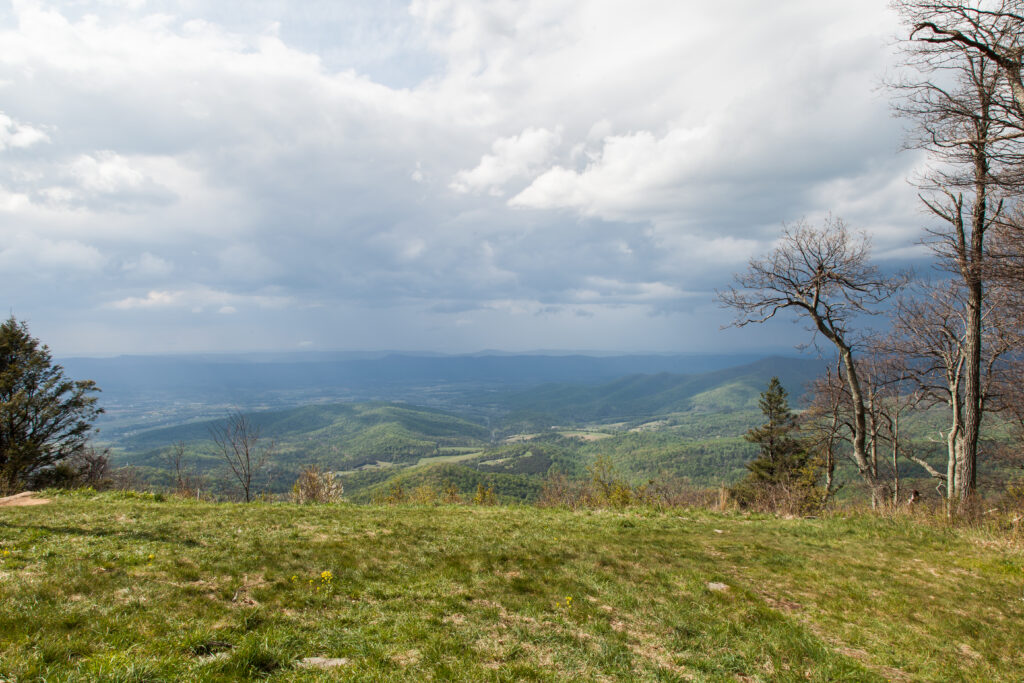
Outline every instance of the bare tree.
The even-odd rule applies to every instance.
[[[873,342],[864,349],[859,361],[862,391],[865,401],[867,462],[876,484],[877,499],[890,498],[894,505],[900,500],[900,459],[917,457],[900,433],[901,420],[919,403],[919,393],[906,390],[905,371],[901,356],[889,352],[883,342]],[[841,364],[834,368],[827,368],[825,374],[812,382],[809,388],[810,404],[803,416],[804,433],[808,435],[812,450],[818,454],[826,473],[824,495],[826,499],[835,492],[834,473],[836,455],[841,444],[848,443],[855,426],[853,405],[847,384],[842,378]],[[888,461],[882,452],[887,446]]]
[[[72,457],[71,462],[76,474],[78,485],[97,488],[104,488],[110,484],[112,475],[110,464],[110,448],[99,449],[91,445]]]
[[[922,52],[929,55],[946,55],[959,60],[962,56],[982,57],[996,65],[1005,80],[1012,104],[1019,118],[1024,118],[1024,82],[1021,74],[1024,55],[1024,3],[1019,0],[896,0],[893,4],[910,28],[909,40],[922,45]]]
[[[919,179],[924,206],[941,221],[939,229],[929,230],[929,243],[942,267],[956,282],[939,286],[957,291],[955,299],[940,291],[943,308],[938,328],[923,333],[939,345],[929,354],[946,368],[945,391],[956,391],[951,397],[952,425],[948,437],[954,471],[947,472],[947,493],[964,505],[974,496],[977,488],[977,463],[986,396],[985,373],[994,360],[986,354],[986,311],[991,309],[992,256],[987,236],[1007,220],[1007,203],[1024,183],[1024,108],[1024,88],[1020,80],[1022,2],[1007,0],[954,0],[946,2],[902,0],[894,3],[909,28],[908,39],[903,45],[908,69],[894,88],[901,97],[895,106],[896,112],[913,120],[916,127],[909,144],[929,152],[934,163],[932,171]],[[934,311],[938,298],[922,305]],[[955,303],[962,307],[960,312],[948,308]],[[922,319],[911,312],[920,329]]]
[[[241,488],[246,502],[251,502],[255,477],[268,465],[275,445],[262,439],[259,427],[253,424],[248,417],[237,411],[228,415],[224,422],[210,428],[211,438],[227,464],[229,469]]]
[[[172,474],[174,483],[175,493],[181,496],[199,496],[201,485],[201,477],[193,473],[186,460],[186,444],[182,441],[178,441],[163,453],[164,464]]]
[[[801,416],[802,428],[809,450],[818,460],[824,475],[822,494],[822,505],[826,504],[842,486],[835,481],[835,473],[840,445],[848,441],[846,435],[852,432],[849,407],[848,394],[842,375],[841,364],[835,368],[828,367],[825,374],[815,379],[808,388],[809,406]]]
[[[910,369],[907,356],[898,350],[894,350],[891,335],[876,341],[870,351],[866,365],[866,380],[869,398],[868,407],[871,437],[871,457],[873,465],[880,477],[881,449],[888,444],[889,453],[888,464],[891,483],[891,502],[895,505],[900,503],[901,481],[900,458],[921,461],[910,442],[901,435],[900,426],[905,416],[921,403],[921,393],[908,380]]]
[[[872,501],[876,504],[879,495],[877,475],[871,464],[867,450],[868,422],[866,403],[857,356],[865,337],[854,327],[857,319],[875,312],[874,307],[892,296],[899,284],[896,280],[882,276],[869,262],[870,244],[866,236],[853,236],[841,220],[829,218],[820,230],[802,222],[785,230],[777,248],[766,257],[751,260],[747,272],[735,276],[735,285],[717,294],[721,303],[738,311],[733,325],[740,327],[769,320],[781,311],[791,310],[810,323],[810,331],[823,337],[834,346],[838,356],[852,413],[849,425],[853,460],[861,477],[872,492]]]
[[[970,357],[966,350],[970,329],[969,308],[964,304],[965,288],[959,281],[947,281],[909,293],[894,306],[891,345],[901,353],[905,364],[905,377],[925,405],[945,404],[949,410],[949,425],[942,435],[947,454],[945,471],[938,471],[922,458],[911,455],[907,456],[926,470],[929,475],[945,483],[945,495],[951,504],[974,492],[964,479],[963,461],[969,457],[966,407],[970,399],[965,385]],[[1004,289],[993,287],[986,290],[982,304],[980,349],[979,390],[977,408],[981,415],[1006,408],[1005,396],[1008,382],[1006,361],[1017,344],[1007,328],[1006,307],[1001,297]]]

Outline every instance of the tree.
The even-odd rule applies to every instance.
[[[110,466],[109,449],[99,450],[89,445],[52,467],[41,471],[33,477],[33,487],[74,488],[90,487],[96,489],[108,488],[113,483],[114,473]]]
[[[949,55],[958,60],[963,57],[983,58],[993,63],[1001,72],[1010,96],[1009,105],[1019,118],[1024,118],[1024,82],[1021,74],[1024,55],[1024,4],[1019,0],[990,0],[986,2],[959,0],[896,0],[893,4],[911,30],[908,39],[923,46],[922,53],[930,55]]]
[[[191,497],[200,495],[202,483],[202,476],[191,472],[191,468],[186,460],[186,454],[187,450],[185,442],[179,440],[161,455],[166,468],[172,473],[175,494],[184,497]]]
[[[900,284],[899,280],[882,276],[869,262],[870,244],[866,236],[853,237],[841,220],[829,218],[821,229],[814,228],[802,222],[785,231],[775,250],[763,258],[750,260],[747,272],[735,275],[735,285],[717,294],[721,303],[738,311],[733,325],[738,327],[765,322],[783,311],[795,311],[799,317],[808,320],[813,334],[819,334],[834,346],[839,359],[852,413],[849,425],[852,457],[860,475],[871,491],[873,503],[879,498],[878,481],[867,455],[867,411],[858,362],[858,354],[867,337],[855,329],[857,319],[876,312],[873,307],[892,296]]]
[[[949,448],[955,449],[947,482],[951,500],[966,505],[976,493],[978,455],[985,404],[985,372],[995,360],[986,354],[986,309],[991,309],[992,257],[988,236],[1007,219],[1007,204],[1022,187],[1024,163],[1023,90],[1020,71],[1023,4],[1017,0],[923,2],[918,0],[901,0],[894,3],[910,30],[904,49],[907,73],[893,88],[902,96],[895,106],[896,111],[916,123],[909,145],[929,152],[934,164],[932,171],[918,180],[923,204],[941,221],[939,229],[928,230],[929,243],[952,283],[939,283],[940,290],[951,289],[962,312],[950,311],[949,321],[963,320],[951,358],[943,361],[948,371],[956,369],[956,393],[949,402],[954,412]]]
[[[970,356],[965,349],[970,331],[968,309],[964,302],[964,287],[955,280],[920,288],[900,299],[894,309],[891,347],[899,352],[905,360],[904,367],[905,389],[914,393],[927,405],[944,404],[948,409],[948,427],[942,435],[946,448],[946,466],[940,471],[923,459],[911,454],[907,456],[927,471],[929,475],[945,484],[945,494],[952,513],[956,502],[972,494],[963,477],[966,441],[966,406],[970,399],[965,387]],[[989,288],[982,303],[980,357],[984,360],[979,376],[978,414],[991,412],[1004,405],[1003,396],[1007,382],[1005,358],[1015,349],[1014,339],[1007,331],[1006,309],[1000,301],[1001,288]]]
[[[759,457],[746,465],[755,481],[779,481],[789,477],[802,460],[802,444],[792,436],[798,429],[796,417],[789,409],[788,400],[788,393],[782,386],[778,377],[772,377],[766,390],[760,394],[759,406],[767,421],[762,426],[750,429],[743,437],[749,442],[759,446]]]
[[[746,478],[731,490],[733,495],[742,506],[747,507],[765,501],[774,509],[784,505],[799,511],[806,509],[811,498],[817,498],[813,492],[813,476],[808,476],[811,465],[810,455],[795,435],[799,429],[796,416],[791,412],[788,403],[788,395],[777,377],[773,377],[759,399],[759,406],[767,421],[759,427],[749,430],[744,438],[760,447],[758,456],[746,465],[749,472]]]
[[[228,466],[230,471],[242,490],[245,502],[251,502],[255,478],[268,464],[274,448],[273,443],[268,443],[261,438],[259,427],[253,424],[248,417],[237,411],[228,415],[224,422],[211,428],[211,438]]]
[[[835,368],[827,367],[825,374],[815,379],[810,385],[808,393],[810,404],[803,417],[806,446],[824,476],[821,498],[823,506],[842,487],[835,481],[835,472],[839,447],[845,441],[844,434],[850,425],[847,396],[840,366]]]
[[[11,493],[29,485],[33,478],[85,450],[96,417],[102,412],[93,393],[100,391],[91,380],[75,381],[65,377],[62,366],[53,364],[49,348],[30,335],[26,323],[18,321],[12,316],[0,326],[0,493]]]

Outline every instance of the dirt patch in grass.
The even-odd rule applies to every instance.
[[[0,498],[0,507],[14,507],[40,505],[51,503],[50,499],[43,498],[34,492],[24,492],[11,496]]]

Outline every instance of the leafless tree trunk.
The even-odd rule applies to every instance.
[[[841,375],[841,368],[827,368],[825,374],[812,382],[808,392],[811,399],[809,407],[801,417],[802,429],[808,440],[809,448],[817,455],[825,476],[822,495],[822,504],[825,505],[841,487],[835,480],[835,471],[838,451],[841,444],[845,442],[843,434],[852,432],[849,417],[847,394]]]
[[[850,427],[853,459],[860,475],[872,492],[873,500],[878,494],[878,479],[870,457],[868,442],[868,413],[856,353],[864,337],[852,328],[855,318],[875,312],[873,306],[892,296],[899,283],[882,276],[868,261],[870,247],[866,236],[854,238],[840,219],[829,219],[821,230],[802,223],[785,230],[779,246],[766,257],[751,260],[747,272],[735,276],[735,285],[717,294],[721,303],[738,311],[733,325],[740,327],[769,320],[781,311],[791,309],[810,322],[810,331],[827,339],[835,348],[839,358],[852,412]]]
[[[182,440],[172,445],[163,455],[166,467],[171,471],[174,478],[175,493],[181,496],[198,496],[200,492],[201,480],[200,476],[192,473],[186,461],[186,445]]]
[[[964,302],[964,287],[956,281],[947,281],[940,286],[924,287],[900,300],[894,310],[892,347],[903,354],[907,380],[912,383],[924,404],[944,404],[949,407],[950,423],[943,436],[947,452],[946,472],[939,472],[921,458],[908,454],[908,458],[920,465],[932,476],[945,482],[946,497],[950,505],[962,499],[965,483],[962,461],[971,456],[966,447],[966,412],[967,394],[965,376],[970,357],[965,351],[966,341],[970,333],[968,312]],[[1005,358],[1014,348],[1014,338],[1005,332],[1005,308],[999,296],[1001,289],[988,289],[982,303],[980,353],[984,361],[979,370],[978,411],[982,414],[1001,408],[998,388],[1005,385]]]
[[[890,450],[891,476],[890,498],[893,504],[898,504],[900,492],[900,457],[911,457],[908,447],[900,438],[899,426],[901,417],[920,403],[920,393],[907,385],[907,380],[910,373],[905,355],[893,350],[892,336],[875,341],[871,347],[865,363],[865,382],[871,394],[872,419],[876,426],[874,437],[877,441],[877,447],[881,448],[887,442]],[[880,479],[883,473],[877,472]]]
[[[894,3],[910,29],[904,49],[907,64],[915,71],[913,79],[893,84],[901,98],[895,110],[917,124],[910,145],[929,151],[938,166],[920,181],[924,205],[945,224],[942,229],[930,231],[930,243],[943,267],[957,279],[964,331],[957,345],[959,358],[946,366],[956,370],[955,394],[951,402],[954,424],[948,435],[948,447],[954,456],[947,471],[947,492],[961,504],[967,504],[976,493],[978,451],[984,410],[984,369],[991,359],[986,358],[983,337],[990,259],[986,236],[993,227],[1003,221],[1006,195],[1021,188],[1024,155],[1022,119],[1024,91],[1020,78],[1021,3],[1009,0],[932,2],[901,0]]]
[[[259,428],[253,424],[248,417],[237,411],[228,415],[223,423],[211,428],[211,438],[227,464],[229,469],[241,488],[246,502],[250,502],[252,498],[254,478],[269,462],[274,446],[262,440]]]

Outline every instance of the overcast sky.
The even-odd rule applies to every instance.
[[[0,261],[8,308],[59,355],[126,352],[340,349],[412,349],[444,351],[566,349],[717,351],[785,347],[803,338],[802,327],[785,323],[758,330],[718,330],[728,318],[712,297],[750,257],[770,249],[784,222],[838,215],[873,235],[876,257],[891,266],[913,258],[925,219],[907,179],[922,158],[900,150],[903,123],[892,118],[884,88],[899,27],[885,0],[706,3],[687,0],[397,0],[216,3],[197,0],[74,0],[63,3],[19,1],[0,4]]]

